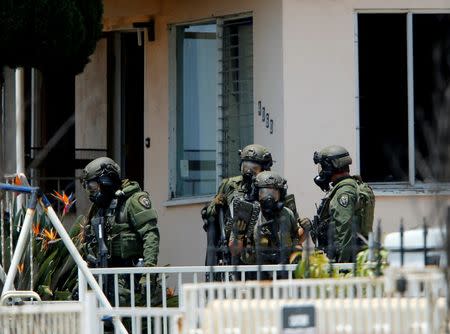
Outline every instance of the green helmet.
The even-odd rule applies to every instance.
[[[268,149],[262,145],[256,144],[248,145],[241,150],[239,150],[239,154],[241,161],[249,161],[256,162],[262,165],[264,170],[268,170],[273,164],[272,156]]]
[[[81,179],[82,181],[86,181],[94,179],[103,176],[108,176],[116,178],[120,178],[120,168],[118,164],[110,158],[106,157],[102,157],[95,159],[85,166],[82,172]]]
[[[324,148],[319,152],[315,152],[313,158],[315,165],[320,163],[323,169],[329,171],[335,171],[340,170],[345,167],[350,165],[352,162],[352,160],[349,153],[344,147],[336,145],[332,145]]]
[[[282,190],[287,189],[287,181],[281,176],[275,172],[271,171],[263,171],[256,176],[254,183],[255,187],[260,188],[269,188],[280,189]]]

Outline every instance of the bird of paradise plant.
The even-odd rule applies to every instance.
[[[32,225],[30,246],[23,255],[18,268],[18,272],[14,284],[17,289],[28,289],[33,288],[43,299],[64,300],[70,299],[73,290],[77,282],[77,267],[65,246],[43,212],[36,212]],[[11,218],[1,220],[4,242],[2,242],[3,250],[0,246],[0,254],[4,260],[3,265],[5,270],[8,270],[10,259],[10,245],[15,246],[24,217],[24,210],[16,210],[15,205],[8,213]],[[60,193],[55,191],[52,195],[64,205],[59,215],[61,220],[66,216],[75,201],[73,194],[67,195],[64,192]],[[82,234],[82,221],[85,217],[79,216],[69,231],[69,235],[77,248],[81,251]],[[14,233],[10,237],[10,231]]]
[[[60,201],[64,204],[63,212],[63,216],[64,216],[68,213],[70,209],[76,201],[76,199],[73,199],[73,193],[68,196],[67,196],[63,190],[62,194],[56,191],[55,190],[53,194],[50,194],[55,198]]]

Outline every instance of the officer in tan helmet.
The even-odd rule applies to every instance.
[[[232,222],[230,210],[230,206],[234,198],[238,197],[251,196],[253,178],[261,172],[266,170],[270,170],[273,164],[272,155],[266,147],[258,144],[252,144],[244,147],[239,153],[241,174],[233,177],[227,178],[222,181],[214,198],[209,204],[202,209],[203,227],[207,233],[207,249],[205,265],[230,264],[229,254],[227,254],[228,248],[228,242],[232,226]],[[222,248],[223,252],[218,252],[218,248]],[[220,244],[220,239],[224,239],[221,245]],[[222,232],[221,224],[224,227]],[[224,234],[222,238],[220,234]]]
[[[288,263],[290,254],[297,249],[304,237],[304,231],[299,225],[292,211],[284,205],[287,191],[287,181],[277,173],[272,171],[264,171],[255,176],[254,183],[256,189],[258,206],[260,209],[260,214],[250,234],[247,232],[252,223],[235,219],[235,225],[230,238],[229,245],[233,255],[239,255],[243,264],[284,264]]]

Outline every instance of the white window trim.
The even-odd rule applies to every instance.
[[[177,113],[176,88],[177,84],[176,69],[176,57],[177,27],[190,24],[213,23],[217,24],[217,71],[218,75],[217,86],[216,121],[217,130],[216,133],[216,189],[223,180],[222,170],[223,160],[223,117],[222,94],[222,61],[223,55],[222,51],[223,47],[223,23],[227,21],[237,20],[243,18],[253,17],[253,12],[246,12],[244,13],[224,16],[220,16],[204,19],[168,24],[169,34],[169,157],[168,200],[162,203],[165,207],[203,203],[211,201],[215,193],[202,196],[172,197],[172,193],[175,192],[177,179],[176,170],[176,151],[176,146],[177,140],[176,135],[176,121]]]
[[[176,198],[168,200],[162,203],[162,206],[167,207],[198,204],[205,204],[211,202],[214,196],[215,195],[210,195],[208,196],[189,197],[181,198]]]
[[[360,124],[359,91],[359,74],[358,31],[358,14],[370,14],[407,13],[406,29],[407,41],[407,90],[408,128],[408,175],[409,182],[374,182],[369,184],[373,187],[375,195],[380,196],[388,196],[411,195],[419,196],[426,195],[441,195],[446,196],[450,195],[450,183],[429,183],[417,182],[415,179],[415,148],[414,125],[414,84],[413,61],[413,14],[450,14],[450,9],[446,8],[426,9],[362,9],[355,9],[353,14],[354,22],[354,48],[355,112],[355,117],[356,141],[355,145],[356,149],[356,173],[360,175]]]

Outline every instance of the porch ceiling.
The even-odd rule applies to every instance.
[[[108,31],[115,30],[132,28],[132,22],[143,22],[148,20],[160,11],[161,4],[161,0],[104,0],[104,15],[103,17],[104,31]]]

